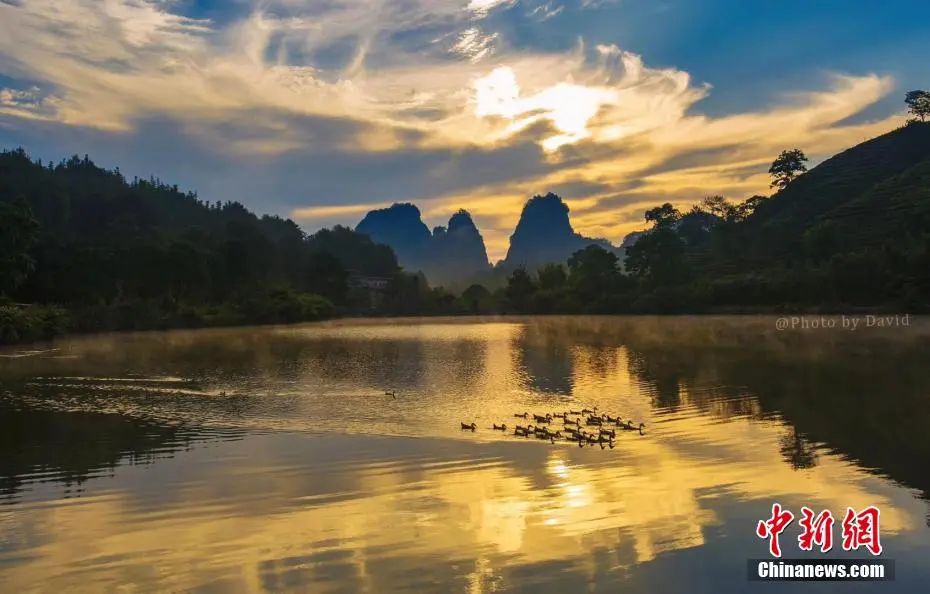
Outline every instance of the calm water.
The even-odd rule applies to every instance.
[[[403,592],[679,592],[811,591],[914,592],[930,589],[928,501],[930,486],[930,321],[913,319],[908,328],[776,332],[774,318],[551,318],[349,321],[312,325],[82,337],[31,350],[7,349],[0,356],[0,591]],[[822,584],[753,584],[746,581],[746,558],[766,556],[767,547],[753,532],[775,500],[798,513],[802,504],[840,514],[848,507],[880,506],[885,557],[897,560],[894,583]],[[646,422],[647,434],[622,433],[614,450],[524,440],[489,430],[491,423],[514,423],[513,413],[555,411],[588,406]],[[798,557],[796,523],[782,537],[787,557]],[[477,423],[476,433],[460,431],[459,421]]]

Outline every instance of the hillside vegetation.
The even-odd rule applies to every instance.
[[[429,232],[414,205],[399,205],[369,214],[356,231],[341,226],[307,235],[290,219],[255,215],[237,202],[209,203],[158,180],[125,179],[120,172],[101,169],[86,157],[50,164],[33,161],[21,149],[0,154],[0,342],[45,338],[68,330],[139,329],[230,324],[291,322],[344,314],[705,312],[725,310],[876,309],[923,312],[930,302],[930,123],[916,122],[842,152],[803,174],[801,151],[785,151],[777,193],[734,202],[712,195],[684,214],[668,203],[646,211],[647,231],[629,236],[621,248],[573,232],[565,203],[555,194],[529,200],[514,235],[507,261],[491,271],[480,234],[466,211],[455,214],[448,225]],[[403,272],[391,247],[373,241],[364,231],[399,245],[409,261],[432,257],[427,264],[446,273],[446,284],[458,269],[488,282],[470,285],[458,296],[430,287],[424,274]],[[398,218],[414,231],[393,228]],[[416,236],[422,245],[399,244]]]

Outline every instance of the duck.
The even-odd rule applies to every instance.
[[[526,435],[526,430],[524,427],[518,426],[514,428],[514,435],[517,436],[525,437]]]
[[[563,412],[561,413],[553,413],[551,416],[554,418],[560,418],[564,419],[567,413]]]
[[[528,414],[529,413],[525,412],[521,414],[514,414],[514,417],[519,418],[524,418],[524,419],[528,418]]]
[[[599,417],[595,417],[591,416],[593,417],[588,417],[587,421],[586,419],[586,424],[590,426],[593,425],[598,425],[598,426],[602,425],[602,421]]]
[[[584,408],[582,409],[580,414],[596,414],[597,410],[597,407],[592,408],[594,409],[590,409]]]
[[[581,411],[569,410],[568,413],[574,415],[579,415],[583,413]]]
[[[612,416],[608,414],[603,414],[605,415],[602,415],[603,420],[609,423],[616,423],[621,419],[618,417],[612,417]]]
[[[387,396],[391,396],[394,399],[396,399],[396,391],[394,390],[388,390],[390,391],[385,391],[385,395]]]
[[[533,416],[535,421],[538,422],[543,423],[547,423],[551,422],[552,418],[552,417],[548,412],[545,416],[541,416],[534,414]]]
[[[492,426],[493,430],[507,431],[507,426],[504,424],[499,425],[495,424],[492,423]]]
[[[470,430],[474,432],[477,428],[475,423],[467,424],[463,422],[461,422],[461,429],[464,430]]]
[[[579,420],[575,419],[567,419],[567,418],[563,420],[563,424],[566,425],[571,425],[580,426]]]
[[[615,430],[611,430],[603,429],[603,428],[599,430],[600,435],[606,435],[610,437],[612,439],[616,437],[616,433]]]
[[[633,420],[631,419],[624,425],[620,425],[624,430],[631,431],[637,431],[637,429],[642,436],[644,433],[645,424],[641,422],[638,427],[633,425]]]

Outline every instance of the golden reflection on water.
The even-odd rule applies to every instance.
[[[77,497],[63,498],[51,482],[34,482],[35,464],[19,473],[24,482],[0,510],[0,573],[4,591],[44,590],[235,591],[571,591],[622,586],[633,591],[665,591],[651,567],[688,575],[689,591],[745,591],[745,558],[764,556],[766,544],[753,536],[754,526],[774,500],[792,509],[880,506],[887,552],[921,581],[928,577],[917,568],[930,550],[920,475],[886,455],[891,445],[910,444],[915,466],[925,460],[926,436],[908,432],[907,415],[926,420],[927,379],[910,344],[847,345],[822,337],[801,347],[757,340],[750,349],[743,334],[759,331],[756,325],[722,338],[720,328],[683,328],[678,321],[652,321],[644,328],[621,321],[551,319],[537,322],[357,324],[231,332],[83,339],[63,347],[77,359],[36,359],[8,374],[32,402],[67,415],[108,401],[113,409],[163,420],[186,415],[208,426],[237,427],[236,439],[210,438],[146,464],[117,464],[109,474],[92,474]],[[647,422],[648,435],[622,434],[614,451],[528,442],[486,430],[462,434],[454,425],[461,418],[512,422],[514,410],[542,411],[596,405]],[[859,417],[835,410],[848,434],[837,433],[825,409],[882,390],[895,390],[902,416],[894,433],[874,433],[864,460],[855,442],[870,439],[871,417],[890,414],[878,402]],[[136,391],[121,380],[140,375],[170,383]],[[378,391],[396,385],[400,398],[388,401]],[[865,353],[874,365],[867,370],[857,363]],[[895,585],[909,592],[906,576]]]

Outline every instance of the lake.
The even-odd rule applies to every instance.
[[[930,586],[930,320],[912,318],[908,327],[776,329],[775,317],[580,317],[347,320],[307,325],[84,336],[0,353],[0,591],[391,592],[699,592],[793,591],[916,592]],[[773,501],[799,514],[801,506],[831,510],[839,523],[846,508],[880,507],[883,557],[896,560],[896,581],[847,584],[761,584],[747,581],[747,559],[767,557],[767,542],[754,535],[757,522],[769,516]],[[521,438],[489,428],[495,423],[526,423],[513,415],[594,408],[645,424],[645,432],[620,431],[613,449]],[[781,537],[786,557],[870,557],[869,552],[800,553],[795,522]],[[462,431],[459,423],[476,423],[477,431]]]

